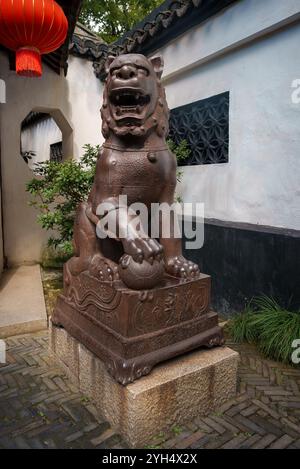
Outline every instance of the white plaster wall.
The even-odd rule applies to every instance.
[[[28,205],[29,197],[25,191],[25,183],[34,176],[29,168],[20,156],[20,126],[22,121],[32,109],[47,112],[59,109],[67,122],[62,122],[67,130],[67,152],[66,157],[80,157],[82,153],[82,145],[86,143],[94,144],[101,141],[99,108],[101,104],[101,85],[93,73],[91,63],[78,58],[70,58],[70,74],[65,78],[56,74],[44,65],[43,75],[41,79],[18,77],[13,71],[9,71],[8,58],[0,52],[0,79],[5,79],[6,87],[7,103],[1,105],[1,152],[3,212],[5,254],[10,265],[39,262],[42,249],[49,235],[36,224],[36,210]],[[64,120],[58,115],[59,120]]]
[[[34,171],[35,165],[37,163],[48,161],[50,158],[50,145],[61,142],[62,140],[62,133],[60,129],[53,118],[49,116],[48,118],[36,123],[33,125],[22,130],[21,135],[21,148],[22,152],[30,152],[34,153],[28,163],[29,168]]]
[[[300,229],[300,168],[299,159],[300,137],[300,104],[292,104],[292,81],[300,77],[299,60],[300,24],[295,18],[300,9],[300,1],[263,0],[265,1],[243,0],[240,3],[191,31],[160,51],[164,57],[166,65],[164,79],[169,107],[173,108],[230,90],[230,143],[228,164],[185,167],[183,182],[180,188],[184,202],[205,202],[205,217],[229,221],[243,222],[294,229]],[[292,21],[290,25],[264,35],[261,28],[274,29],[270,25]],[[232,44],[226,54],[222,50],[228,43]],[[241,48],[240,37],[246,38],[250,35]]]
[[[91,62],[70,56],[68,61],[69,65],[67,79],[72,98],[71,99],[72,104],[70,112],[71,120],[73,124],[74,134],[74,155],[77,159],[81,157],[83,153],[82,147],[86,144],[96,145],[103,142],[101,130],[101,124],[100,109],[102,105],[102,100],[103,86],[99,79],[96,78],[93,67]]]
[[[240,0],[231,6],[221,11],[216,15],[202,23],[168,44],[160,50],[165,62],[164,71],[164,76],[167,78],[177,74],[179,70],[185,70],[213,59],[250,41],[272,32],[280,27],[291,23],[300,19],[300,0]]]

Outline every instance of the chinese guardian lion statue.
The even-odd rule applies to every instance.
[[[201,274],[197,265],[183,257],[181,239],[175,236],[176,216],[170,216],[169,236],[164,236],[163,221],[159,218],[158,237],[151,237],[148,226],[139,216],[138,210],[134,210],[134,204],[143,203],[150,214],[152,204],[173,204],[176,184],[176,160],[166,144],[169,113],[164,90],[160,80],[163,68],[161,56],[150,59],[138,54],[128,54],[108,58],[106,66],[106,79],[101,113],[102,119],[102,131],[105,141],[99,155],[93,187],[87,201],[78,207],[74,228],[74,256],[66,264],[64,270],[64,292],[59,298],[52,320],[54,325],[62,326],[105,362],[110,373],[122,384],[126,384],[150,372],[152,367],[159,362],[203,345],[208,346],[223,344],[222,332],[218,326],[217,315],[210,311],[210,277]],[[115,228],[104,236],[99,235],[98,227],[103,234],[105,223]]]

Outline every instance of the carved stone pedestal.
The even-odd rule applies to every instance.
[[[72,279],[70,286],[65,288],[64,294],[59,297],[52,320],[55,325],[64,327],[69,333],[103,361],[110,374],[120,383],[125,385],[149,373],[154,365],[202,346],[210,347],[223,344],[223,335],[218,323],[217,314],[210,310],[210,277],[202,274],[198,279],[185,281],[167,276],[160,286],[152,290],[138,291],[125,288],[121,282],[102,282],[85,271]]]
[[[191,421],[198,416],[203,416],[212,412],[229,399],[235,396],[236,390],[238,354],[226,347],[218,347],[211,350],[194,351],[160,364],[153,369],[150,375],[146,376],[127,386],[123,386],[116,382],[107,371],[104,362],[97,357],[63,329],[53,326],[50,330],[50,346],[57,359],[68,375],[80,389],[82,393],[90,398],[100,413],[127,442],[132,447],[142,448],[150,443],[161,432],[169,432],[175,425],[179,426]]]

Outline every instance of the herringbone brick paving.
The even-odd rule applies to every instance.
[[[126,444],[101,417],[89,399],[82,395],[66,376],[50,355],[48,348],[48,337],[46,331],[7,339],[7,364],[0,367],[0,448],[126,448]],[[238,449],[247,448],[260,449],[264,448],[291,449],[300,448],[300,370],[267,360],[260,356],[254,347],[247,345],[228,344],[240,352],[241,360],[239,368],[239,392],[237,397],[232,399],[207,417],[199,417],[183,427],[178,425],[165,434],[161,434],[148,446],[154,448],[213,448]]]

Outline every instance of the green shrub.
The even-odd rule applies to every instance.
[[[38,209],[39,213],[37,219],[39,224],[45,229],[54,231],[56,235],[51,235],[48,241],[48,246],[52,246],[60,251],[65,253],[68,258],[72,253],[72,243],[74,218],[77,206],[82,201],[86,200],[91,189],[94,177],[97,158],[101,146],[84,145],[85,153],[80,161],[72,160],[68,160],[62,163],[47,161],[36,165],[35,172],[38,177],[34,178],[27,183],[26,190],[34,197],[30,204]]]
[[[188,147],[188,143],[184,138],[177,146],[174,141],[168,138],[167,143],[170,149],[174,154],[176,158],[178,165],[179,165],[183,162],[190,156],[191,152],[190,148]],[[177,169],[177,182],[180,183],[182,182],[183,171],[179,169]],[[176,195],[176,201],[180,203],[182,201],[180,197]]]
[[[244,312],[231,319],[227,326],[227,330],[235,342],[239,342],[246,341],[250,343],[255,343],[263,354],[272,359],[286,363],[291,363],[291,358],[293,351],[292,344],[295,339],[300,339],[300,316],[299,311],[295,312],[289,311],[283,308],[272,298],[262,296],[251,301]]]
[[[171,151],[175,154],[177,161],[179,165],[189,158],[191,151],[188,145],[188,143],[184,138],[177,146],[176,143],[171,139],[167,139],[167,143]]]

